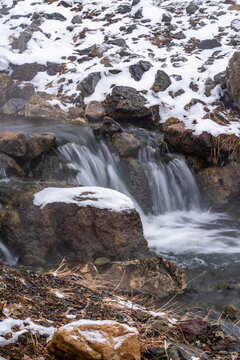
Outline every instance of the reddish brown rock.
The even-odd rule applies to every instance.
[[[187,339],[191,341],[195,339],[208,337],[211,333],[211,325],[209,322],[201,320],[193,319],[189,320],[183,321],[177,324],[177,326],[180,331]]]
[[[140,147],[140,143],[138,139],[133,135],[125,132],[121,132],[121,133],[114,134],[111,139],[114,147],[120,156],[126,157],[131,156],[137,156],[138,151]]]
[[[72,360],[80,360],[84,359],[89,360],[140,360],[140,345],[138,339],[138,333],[137,329],[111,320],[100,321],[81,320],[61,327],[55,332],[47,348],[56,355],[62,358]]]
[[[82,203],[85,199],[82,195],[77,197],[79,203],[56,202],[50,203],[43,207],[38,206],[33,204],[34,194],[38,191],[35,190],[16,194],[1,219],[2,223],[2,231],[5,237],[8,249],[21,256],[19,258],[20,263],[27,265],[46,265],[50,263],[57,263],[61,262],[63,258],[72,262],[87,261],[93,261],[98,258],[103,256],[107,257],[111,260],[123,260],[135,258],[146,253],[148,249],[146,240],[143,235],[143,231],[140,217],[135,209],[120,211],[111,211],[105,208],[98,208],[97,205],[89,206],[83,206]],[[86,188],[75,188],[80,193]],[[107,200],[110,205],[114,203],[114,199]],[[98,198],[93,200],[97,204]],[[58,189],[62,193],[63,189]]]

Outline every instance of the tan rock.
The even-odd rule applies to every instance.
[[[152,258],[140,259],[113,264],[111,268],[107,270],[104,274],[99,274],[96,279],[97,279],[110,290],[117,290],[121,292],[137,294],[140,293],[154,294],[160,297],[168,295],[170,293],[184,289],[186,285],[186,276],[185,271],[175,264],[168,260],[161,257]]]
[[[55,139],[55,135],[51,133],[39,134],[25,134],[21,132],[17,133],[5,132],[0,132],[0,152],[12,157],[23,162],[31,160],[35,158],[44,152],[50,149]]]
[[[3,73],[4,74],[0,74],[0,94],[6,89],[10,87],[11,86],[13,82],[11,78],[7,75]]]
[[[47,347],[52,353],[65,359],[78,360],[140,360],[140,346],[138,340],[138,333],[137,329],[111,320],[100,321],[80,320],[61,327],[53,335],[52,339]]]
[[[44,100],[39,96],[37,95],[33,95],[29,100],[25,106],[25,115],[26,117],[45,118],[50,120],[52,119],[63,120],[67,118],[67,113],[64,111],[56,107],[51,105],[51,104]]]
[[[113,135],[111,139],[114,147],[121,157],[122,156],[126,157],[131,156],[137,156],[138,151],[140,147],[140,143],[139,141],[134,135],[123,132],[122,133],[118,133]]]
[[[87,106],[85,110],[85,116],[90,120],[100,120],[104,117],[105,113],[105,110],[101,103],[102,102],[95,101],[91,101]]]

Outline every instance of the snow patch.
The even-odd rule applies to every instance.
[[[84,207],[88,206],[117,212],[133,210],[134,206],[133,202],[128,197],[121,193],[117,191],[111,189],[99,187],[84,187],[64,188],[60,188],[50,187],[42,190],[34,195],[33,205],[40,206],[41,210],[47,205],[53,203],[72,203],[76,204],[80,207]]]

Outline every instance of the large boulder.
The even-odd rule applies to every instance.
[[[148,107],[148,103],[146,99],[133,88],[125,86],[115,86],[112,91],[112,93],[108,95],[104,103],[107,115],[120,122],[128,122],[145,127],[152,128],[158,125],[160,117],[159,116],[159,110],[158,106]]]
[[[240,170],[240,164],[236,162],[231,162],[225,166],[221,167],[211,167],[200,170],[197,175],[197,179],[202,190],[212,205],[216,208],[222,208],[228,206],[232,206],[237,201],[239,201],[240,189],[240,180],[239,176]]]
[[[35,118],[45,118],[50,120],[52,119],[61,120],[65,120],[67,117],[67,113],[59,108],[56,107],[50,104],[50,103],[43,99],[38,95],[33,95],[26,104],[25,107],[25,115],[26,117]]]
[[[0,152],[0,173],[3,169],[5,173],[7,176],[17,176],[21,177],[24,176],[24,172],[22,168],[18,165],[14,159],[4,154],[1,154]]]
[[[21,132],[16,133],[6,132],[0,132],[0,152],[11,157],[22,164],[35,158],[42,154],[44,152],[48,151],[52,146],[55,139],[55,135],[51,133],[39,134],[25,134]]]
[[[157,257],[155,258],[150,258],[133,260],[119,263],[115,263],[103,274],[96,275],[94,280],[100,280],[101,286],[105,286],[109,290],[114,290],[123,293],[132,294],[136,295],[145,293],[155,295],[159,297],[163,297],[177,291],[180,291],[186,287],[186,276],[185,271],[175,264],[168,260],[161,257]],[[117,290],[116,288],[116,284],[118,284]]]
[[[240,51],[236,51],[230,60],[227,68],[226,75],[227,75],[226,82],[228,91],[231,97],[234,101],[240,110]]]
[[[97,321],[85,320],[80,320],[63,326],[56,330],[48,346],[48,348],[52,353],[65,359],[78,360],[86,359],[87,360],[98,360],[102,359],[109,360],[140,360],[140,345],[138,339],[139,336],[136,328],[110,320]]]
[[[40,191],[33,190],[16,194],[1,219],[2,229],[8,248],[19,256],[19,262],[26,265],[46,265],[50,263],[58,263],[64,258],[70,262],[93,261],[97,258],[105,256],[112,260],[120,260],[133,259],[146,253],[148,249],[144,236],[140,216],[134,208],[132,201],[124,195],[114,190],[94,187],[76,187],[74,188],[46,188]]]
[[[198,136],[194,134],[194,130],[186,128],[184,122],[174,118],[170,118],[163,126],[165,133],[164,139],[167,142],[178,151],[185,154],[189,155],[193,155],[201,158],[208,163],[214,165],[218,164],[222,165],[222,164],[231,160],[238,160],[240,152],[240,138],[235,135],[221,134],[216,137],[212,136],[209,132],[204,132]]]
[[[119,132],[121,133],[117,133],[112,136],[112,142],[113,146],[120,156],[126,157],[131,156],[136,157],[141,144],[140,143],[138,139],[133,135],[125,132]]]

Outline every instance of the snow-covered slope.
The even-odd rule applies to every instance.
[[[230,58],[239,46],[240,19],[239,21],[240,6],[233,2],[209,0],[182,1],[160,0],[133,0],[133,2],[102,0],[90,1],[86,0],[44,1],[27,0],[23,1],[0,0],[1,11],[0,28],[0,70],[9,70],[9,62],[13,64],[36,63],[45,65],[49,62],[61,64],[61,70],[51,76],[45,71],[37,73],[32,82],[38,90],[67,96],[78,95],[77,85],[91,73],[99,72],[101,77],[96,86],[94,93],[84,98],[86,103],[95,100],[103,101],[113,85],[131,86],[140,91],[144,91],[144,95],[148,100],[150,105],[159,104],[162,121],[170,117],[183,118],[187,126],[195,130],[198,135],[205,129],[215,135],[225,132],[239,134],[239,123],[234,121],[226,126],[218,124],[208,119],[201,120],[208,112],[213,110],[224,88],[224,80],[213,77],[224,71]],[[157,70],[162,70],[171,78],[171,83],[166,90],[157,92],[151,90]],[[128,68],[141,60],[148,61],[152,65],[149,70],[143,73],[141,80],[135,81]],[[21,49],[16,48],[16,41],[25,30],[30,37]],[[99,58],[93,50],[81,51],[95,45],[101,44]],[[192,106],[187,105],[194,98],[201,100]],[[63,102],[62,107],[69,105]]]

